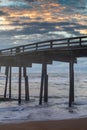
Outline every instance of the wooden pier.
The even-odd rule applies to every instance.
[[[44,100],[44,102],[48,102],[48,81],[47,66],[48,64],[52,64],[53,61],[60,61],[69,63],[69,77],[70,81],[69,92],[69,107],[71,107],[73,102],[74,102],[74,63],[77,63],[77,58],[80,57],[87,57],[87,36],[81,36],[83,37],[79,37],[60,39],[52,40],[40,42],[24,45],[11,48],[5,49],[0,50],[0,66],[5,66],[6,68],[6,73],[5,71],[6,77],[6,81],[5,85],[4,98],[6,98],[7,89],[8,81],[9,83],[9,99],[11,99],[12,95],[11,96],[12,85],[11,80],[12,71],[12,67],[19,67],[19,81],[18,98],[18,102],[20,105],[21,101],[21,90],[22,70],[23,68],[23,75],[25,79],[25,100],[28,101],[29,101],[29,85],[28,78],[27,74],[26,67],[32,67],[32,65],[33,63],[42,64],[42,71],[41,80],[40,91],[39,100],[39,104],[42,104],[42,100]]]

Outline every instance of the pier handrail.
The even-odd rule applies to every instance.
[[[10,55],[14,55],[26,52],[37,51],[49,49],[54,49],[58,48],[56,49],[60,48],[58,49],[68,47],[68,48],[73,47],[77,47],[75,46],[81,47],[85,45],[86,47],[87,45],[87,36],[82,36],[80,37],[73,37],[71,38],[57,39],[44,41],[33,43],[25,45],[18,46],[10,48],[0,50],[0,54],[3,55],[8,55],[6,56]]]

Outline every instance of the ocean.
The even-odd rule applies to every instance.
[[[22,101],[21,105],[18,105],[18,101],[17,100],[9,101],[1,101],[0,104],[0,122],[3,123],[15,122],[30,121],[50,120],[54,120],[69,119],[78,118],[87,117],[87,82],[86,63],[86,58],[80,58],[82,59],[78,59],[77,65],[76,63],[74,67],[75,71],[75,84],[74,82],[75,88],[75,101],[71,108],[68,107],[69,97],[69,64],[67,63],[58,62],[54,62],[53,65],[48,65],[48,77],[49,75],[48,82],[48,94],[49,98],[48,99],[48,103],[44,103],[43,101],[42,105],[39,105],[40,84],[41,80],[41,65],[39,64],[40,65],[33,64],[32,68],[27,68],[27,73],[29,80],[29,88],[30,100],[29,102],[25,102],[25,90],[24,86],[25,86],[24,78],[22,75]],[[12,98],[18,99],[18,68],[13,68],[12,71]],[[4,73],[5,72],[5,68],[3,67],[1,68],[0,79],[0,94],[2,98],[4,93],[5,81],[6,77]],[[9,94],[9,93],[7,90],[7,98]]]

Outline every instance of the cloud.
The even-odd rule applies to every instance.
[[[58,34],[58,36],[61,31],[62,31],[72,34],[78,34],[79,36],[80,32],[75,30],[80,29],[86,29],[85,28],[87,26],[84,26],[84,27],[76,24],[76,23],[69,24],[71,23],[67,22],[61,22],[51,23],[45,22],[41,23],[37,22],[27,23],[21,23],[21,24],[17,21],[15,21],[15,25],[13,23],[12,27],[14,25],[15,29],[14,28],[11,30],[4,30],[0,32],[0,35],[3,34],[10,36],[21,35],[29,35],[33,34],[31,35],[36,34],[45,34],[49,35],[49,32],[59,32],[57,33],[52,33],[56,35]],[[57,28],[58,27],[60,28]]]
[[[9,14],[5,12],[3,12],[5,11],[0,10],[0,16],[7,16]]]
[[[0,26],[1,24],[0,31],[0,37],[2,37],[4,35],[8,38],[15,36],[26,35],[32,35],[36,36],[37,33],[39,37],[41,35],[42,35],[46,37],[47,34],[47,37],[53,37],[55,36],[57,38],[62,36],[63,38],[64,34],[77,35],[81,35],[79,34],[84,33],[84,31],[79,31],[79,29],[82,30],[86,28],[87,16],[83,15],[79,14],[81,13],[75,14],[72,10],[72,9],[69,11],[70,8],[65,8],[65,7],[58,4],[54,4],[57,2],[53,2],[47,5],[48,4],[44,3],[44,0],[39,0],[37,1],[41,3],[38,5],[37,3],[35,4],[30,3],[30,6],[33,8],[27,8],[21,9],[17,7],[18,8],[5,8],[4,6],[4,12],[2,7],[1,9],[0,14],[2,17],[2,18],[0,21]],[[31,0],[24,0],[27,2],[31,2],[29,1]],[[34,1],[36,2],[35,0],[33,0],[34,3]],[[52,33],[49,33],[50,32]]]

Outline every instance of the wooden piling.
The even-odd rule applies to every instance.
[[[47,64],[44,64],[44,102],[48,102],[48,81],[47,68]]]
[[[25,79],[25,84],[26,88],[25,86],[26,90],[26,101],[29,101],[29,87],[28,80],[28,76],[26,76]]]
[[[18,103],[21,104],[21,86],[22,74],[21,75],[22,71],[22,67],[19,67],[19,88],[18,99]]]
[[[48,102],[48,75],[45,76],[45,80],[44,91],[44,102]]]
[[[6,66],[5,71],[6,78],[5,87],[4,94],[4,98],[6,98],[7,90],[8,80],[9,68],[10,67]]]
[[[72,59],[69,64],[70,73],[69,71],[70,75],[69,74],[70,78],[70,82],[69,95],[69,107],[73,106],[72,105],[72,102],[74,102],[74,63]]]
[[[12,74],[12,69],[10,65],[9,70],[9,99],[11,99],[11,80],[12,76],[11,78]]]
[[[43,91],[44,89],[44,102],[48,102],[48,81],[47,68],[47,64],[45,63],[42,64],[42,70],[41,81],[40,92],[40,96],[39,103],[41,106],[42,103]]]
[[[43,104],[42,103],[43,92],[43,88],[44,78],[44,65],[42,63],[42,69],[41,80],[40,93],[39,101],[39,105]]]
[[[26,73],[26,67],[23,67],[24,76],[25,80],[25,100],[28,101],[29,101],[29,88],[28,77]]]

